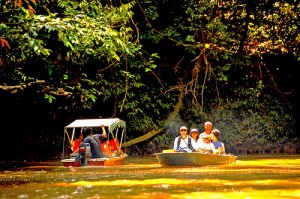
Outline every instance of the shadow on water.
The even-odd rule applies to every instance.
[[[161,167],[155,156],[139,157],[129,157],[125,160],[125,164],[120,166],[100,167],[63,167],[61,162],[17,163],[2,168],[0,175],[0,198],[246,198],[300,198],[300,155],[244,155],[238,157],[236,164],[199,167]]]

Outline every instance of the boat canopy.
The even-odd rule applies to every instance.
[[[64,127],[64,132],[65,132],[63,144],[63,152],[62,157],[66,156],[65,155],[65,147],[66,135],[70,146],[73,147],[73,145],[75,137],[75,133],[76,129],[81,129],[81,131],[85,128],[99,128],[104,125],[104,126],[108,128],[107,136],[107,140],[109,143],[110,139],[110,135],[112,136],[112,140],[118,139],[118,144],[117,148],[120,149],[122,144],[124,134],[126,130],[126,122],[118,118],[104,118],[102,119],[77,119],[72,122],[68,125]]]
[[[99,127],[103,125],[109,128],[109,131],[112,131],[117,128],[126,128],[126,124],[125,121],[121,120],[118,118],[107,118],[103,119],[78,119],[74,121],[65,127],[66,128],[77,128],[82,127],[86,128],[91,127]]]

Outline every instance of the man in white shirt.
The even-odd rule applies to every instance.
[[[213,126],[211,122],[209,121],[208,121],[204,123],[204,130],[206,130],[199,135],[199,136],[202,140],[204,135],[205,137],[205,135],[209,138],[211,139],[212,135],[211,130],[212,132],[212,126]]]

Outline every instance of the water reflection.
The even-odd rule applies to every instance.
[[[0,193],[0,198],[243,198],[247,199],[256,198],[300,198],[300,155],[278,155],[239,156],[236,165],[224,165],[200,167],[161,167],[155,157],[130,157],[126,159],[125,165],[112,167],[96,167],[64,168],[59,164],[56,166],[30,166],[18,169],[3,171],[0,175],[1,188]]]

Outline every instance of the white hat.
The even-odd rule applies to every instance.
[[[207,139],[211,140],[211,138],[212,140],[211,135],[204,134],[200,137],[202,137],[202,139]]]
[[[190,133],[195,132],[199,133],[199,132],[196,128],[192,128],[190,131]]]
[[[212,123],[208,121],[204,123],[204,126],[209,125],[213,126],[212,125]]]
[[[180,130],[184,129],[187,130],[187,127],[183,126],[182,127],[181,125]]]

